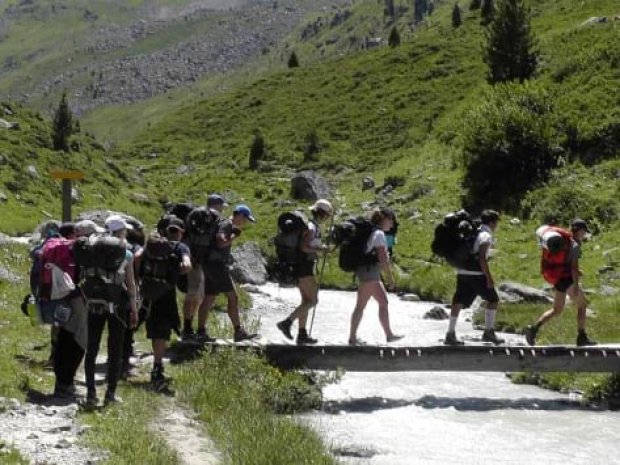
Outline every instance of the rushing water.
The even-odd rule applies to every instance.
[[[501,373],[402,372],[398,373],[352,373],[346,373],[338,384],[328,386],[324,391],[325,406],[322,412],[303,415],[300,419],[307,422],[323,436],[343,463],[359,465],[442,464],[620,464],[620,413],[586,408],[571,400],[571,396],[530,386],[514,385]],[[390,295],[390,314],[394,331],[407,336],[396,345],[412,345],[437,344],[444,334],[447,322],[422,319],[424,314],[433,304],[403,302],[398,297]],[[355,293],[335,291],[322,291],[312,334],[323,343],[347,343],[350,314],[355,302]],[[261,334],[270,340],[286,341],[274,324],[293,309],[299,299],[297,290],[269,285],[260,288],[262,293],[254,295],[255,309],[261,320]],[[370,343],[385,343],[378,319],[376,303],[370,302],[358,333],[360,338]],[[462,314],[456,331],[460,335],[475,335],[471,323],[462,321],[468,316]],[[520,343],[520,336],[513,336],[512,343]]]

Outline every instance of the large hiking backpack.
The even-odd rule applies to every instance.
[[[61,272],[66,274],[69,286],[76,281],[76,268],[73,253],[73,241],[63,238],[55,237],[46,240],[40,249],[35,253],[38,257],[38,264],[32,265],[37,267],[39,274],[38,282],[35,286],[37,290],[38,297],[47,300],[53,297],[54,285],[54,267],[60,268]]]
[[[342,270],[348,272],[354,272],[359,268],[366,265],[372,265],[378,262],[378,258],[375,251],[366,252],[367,243],[371,235],[376,229],[376,225],[362,217],[349,219],[344,223],[335,227],[331,233],[332,239],[336,245],[340,245],[339,261],[339,265]]]
[[[189,246],[192,255],[192,259],[196,260],[200,263],[206,260],[210,254],[211,250],[215,248],[216,237],[220,223],[221,218],[217,211],[204,207],[199,207],[192,210],[187,217],[186,222],[186,235],[185,240]]]
[[[75,263],[80,267],[81,288],[90,308],[120,304],[125,294],[125,269],[124,264],[127,254],[126,241],[110,236],[93,236],[79,238],[75,241],[74,248]]]
[[[279,265],[284,266],[296,265],[304,259],[304,254],[301,249],[304,234],[308,229],[308,220],[302,212],[298,211],[282,213],[277,219],[278,233],[273,240]]]
[[[540,241],[542,246],[541,263],[541,273],[546,282],[550,284],[555,285],[563,279],[571,278],[572,273],[568,259],[571,251],[574,239],[570,231],[558,227],[550,226],[540,232]],[[544,236],[548,233],[556,233],[546,240],[546,245],[545,240]]]
[[[468,270],[475,270],[479,267],[477,258],[473,251],[475,241],[479,233],[479,223],[472,219],[471,215],[465,210],[460,210],[445,216],[443,222],[435,228],[433,240],[431,244],[431,249],[434,254],[445,259],[448,264],[456,268]]]
[[[190,203],[174,203],[169,205],[166,211],[167,214],[172,215],[180,219],[185,222],[188,216],[192,211],[195,207]]]
[[[179,259],[175,253],[174,244],[166,239],[159,237],[150,237],[146,244],[141,258],[139,274],[141,278],[141,289],[144,300],[154,302],[158,300],[166,293],[175,288],[178,279],[180,266]]]

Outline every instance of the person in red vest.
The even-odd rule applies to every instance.
[[[574,219],[571,224],[571,232],[555,226],[542,226],[536,231],[542,249],[541,272],[545,280],[554,286],[555,294],[553,307],[545,312],[536,323],[525,328],[524,333],[527,342],[531,345],[535,345],[537,334],[542,325],[563,312],[565,305],[567,292],[577,307],[577,317],[578,333],[576,343],[579,346],[596,345],[596,342],[589,339],[585,331],[586,321],[586,299],[579,283],[581,275],[579,268],[579,259],[581,255],[581,245],[589,230],[586,222],[581,219]]]

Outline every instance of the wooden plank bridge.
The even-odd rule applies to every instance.
[[[300,346],[288,344],[258,343],[235,343],[231,341],[219,340],[207,345],[211,350],[228,347],[244,350],[251,350],[264,355],[272,363],[286,369],[301,368],[319,370],[343,369],[347,371],[378,372],[411,371],[517,372],[522,371],[545,372],[613,372],[620,373],[620,346],[596,346],[586,347],[564,346],[500,346],[470,345],[454,347],[450,346],[419,346],[415,347],[326,345]]]

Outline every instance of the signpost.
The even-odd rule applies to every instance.
[[[51,179],[62,180],[62,222],[70,222],[72,218],[71,210],[72,202],[72,181],[84,180],[84,173],[76,170],[52,170],[50,173]]]

